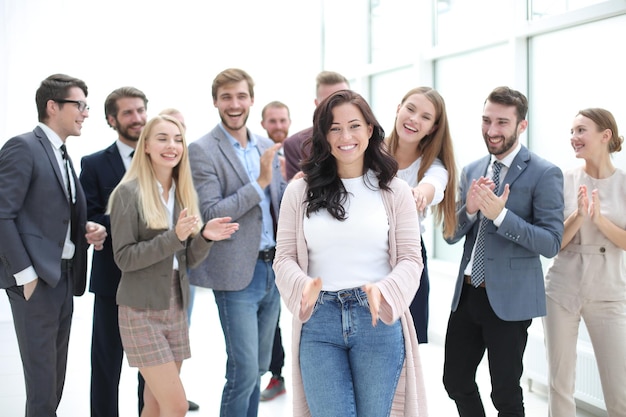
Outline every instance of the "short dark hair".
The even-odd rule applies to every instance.
[[[105,117],[108,124],[108,116],[112,116],[116,118],[119,110],[118,104],[118,100],[122,98],[139,98],[143,100],[145,108],[147,109],[148,100],[145,94],[140,90],[134,87],[128,86],[124,86],[126,87],[121,87],[114,90],[108,95],[105,101],[104,107],[105,111]]]
[[[66,99],[69,95],[69,90],[74,87],[80,88],[84,93],[86,98],[88,95],[88,89],[85,82],[77,78],[64,74],[54,74],[43,80],[36,92],[36,102],[39,122],[44,122],[48,119],[47,108],[47,104],[49,100],[62,99]],[[64,103],[59,103],[59,107],[62,107]]]
[[[525,95],[518,91],[505,86],[501,86],[495,88],[489,95],[485,101],[485,104],[487,101],[507,106],[516,106],[517,123],[518,123],[526,119],[528,108],[528,101]]]

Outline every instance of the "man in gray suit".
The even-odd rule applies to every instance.
[[[563,231],[563,176],[559,168],[534,154],[520,144],[519,137],[527,128],[528,101],[523,94],[507,87],[498,87],[491,92],[484,104],[482,120],[482,133],[490,155],[473,162],[463,169],[460,184],[457,232],[447,243],[454,243],[465,237],[464,249],[452,304],[445,344],[444,384],[449,396],[455,401],[460,417],[485,417],[485,412],[475,380],[476,370],[487,349],[492,385],[491,399],[500,416],[524,416],[523,398],[520,383],[523,368],[522,361],[532,318],[546,315],[545,291],[540,256],[553,257],[559,252]]]
[[[6,142],[0,151],[0,255],[2,263],[0,270],[0,285],[7,290],[23,366],[26,389],[26,417],[54,417],[62,395],[65,378],[70,328],[73,310],[73,295],[81,295],[85,292],[88,244],[94,244],[96,250],[101,250],[107,233],[103,225],[87,221],[85,194],[77,178],[65,146],[67,136],[80,136],[83,122],[88,116],[87,87],[83,81],[63,74],[55,74],[43,80],[35,95],[40,124],[32,131],[15,137]]]
[[[199,198],[201,213],[205,221],[215,217],[229,216],[241,226],[229,240],[215,242],[207,259],[190,273],[190,282],[194,285],[213,289],[226,344],[227,356],[226,382],[221,401],[221,416],[252,416],[257,414],[260,392],[260,376],[268,370],[280,303],[272,267],[275,249],[275,230],[279,207],[286,184],[281,174],[277,152],[281,145],[254,134],[247,129],[246,124],[254,98],[253,80],[244,70],[231,68],[220,72],[213,81],[212,94],[214,105],[218,110],[221,121],[212,131],[189,145],[189,153],[194,182]]]

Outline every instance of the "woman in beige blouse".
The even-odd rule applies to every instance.
[[[590,336],[599,370],[607,410],[610,417],[626,417],[626,396],[624,392],[626,385],[626,265],[624,255],[626,248],[626,173],[613,165],[611,154],[621,150],[623,139],[619,134],[614,117],[609,111],[599,108],[589,108],[579,112],[573,120],[570,142],[576,157],[584,161],[583,165],[564,173],[565,224],[561,248],[546,276],[547,314],[543,321],[549,368],[549,416],[554,417],[576,417],[576,407],[574,399],[578,329],[582,317]]]

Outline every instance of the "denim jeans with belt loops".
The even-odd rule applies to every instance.
[[[390,414],[392,402],[404,361],[405,357],[404,339],[401,324],[399,320],[389,326],[379,320],[376,326],[372,326],[372,319],[366,293],[359,287],[335,292],[321,291],[311,317],[302,327],[300,346],[300,365],[305,393],[308,405],[313,417],[384,417]]]

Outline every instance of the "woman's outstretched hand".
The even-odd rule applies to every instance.
[[[221,217],[219,218],[214,218],[207,222],[204,227],[202,231],[202,236],[206,239],[218,241],[230,238],[231,235],[239,229],[239,223],[232,223],[232,217]]]

